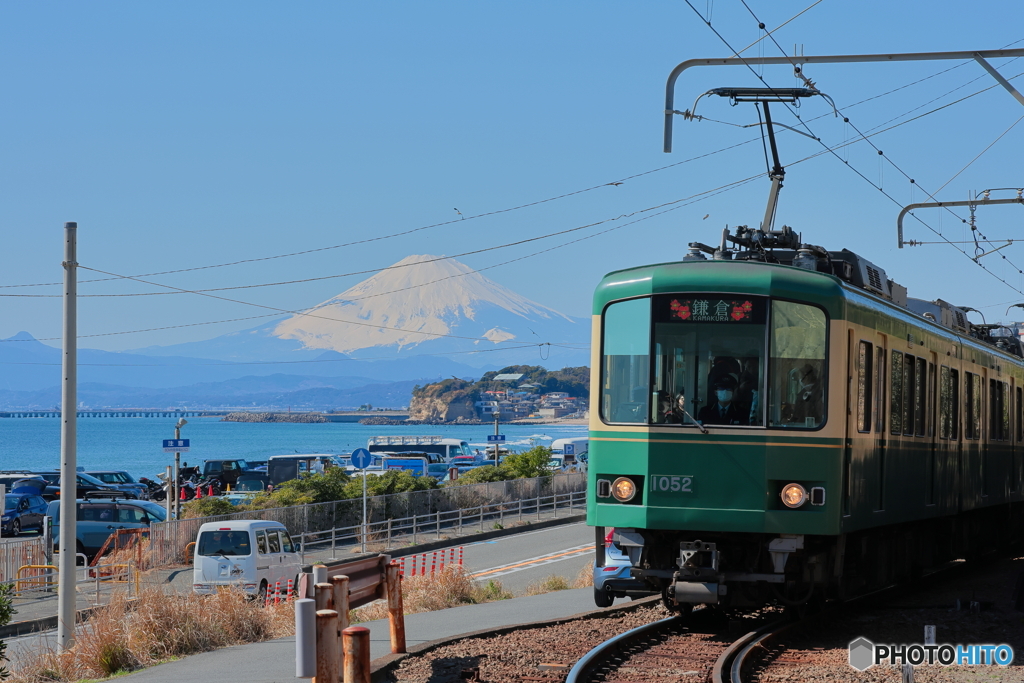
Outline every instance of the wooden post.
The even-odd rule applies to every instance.
[[[344,575],[339,575],[331,578],[331,582],[333,585],[333,591],[334,609],[339,612],[339,630],[343,630],[349,626],[349,577]]]
[[[317,583],[315,586],[315,597],[316,607],[318,611],[323,610],[335,610],[335,608],[332,583]]]
[[[333,610],[317,610],[316,615],[316,672],[315,683],[337,683],[340,677],[341,665],[341,653],[338,648],[337,628],[338,622],[338,613]]]
[[[342,666],[344,666],[345,658],[342,640],[342,632],[350,626],[349,615],[349,577],[344,575],[338,575],[330,578],[333,590],[333,597],[334,609],[339,613],[338,636],[338,647],[342,654]]]
[[[343,683],[371,683],[370,670],[370,631],[364,627],[355,626],[344,629],[343,634],[345,665],[344,663]]]
[[[391,644],[391,650],[393,654],[406,653],[406,641],[400,568],[397,562],[392,562],[385,568],[385,579],[388,609]]]

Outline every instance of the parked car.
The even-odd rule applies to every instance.
[[[0,485],[5,487],[6,492],[13,492],[14,485],[21,480],[32,479],[41,480],[42,478],[38,474],[25,470],[7,470],[0,473]]]
[[[220,479],[222,488],[229,486],[234,488],[241,473],[249,471],[250,467],[246,460],[242,459],[215,459],[204,461],[202,471],[202,478],[207,479],[216,478]]]
[[[83,472],[76,472],[77,485],[76,498],[84,498],[88,492],[106,492],[110,495],[129,498],[139,497],[134,489],[124,490],[119,486],[109,485]],[[43,471],[37,473],[49,483],[43,493],[43,497],[50,501],[60,497],[60,492],[61,475],[59,471]]]
[[[85,499],[76,501],[77,520],[76,529],[77,546],[75,552],[84,554],[91,559],[98,553],[110,535],[119,529],[148,528],[153,521],[166,521],[166,510],[161,506],[150,501],[120,498],[108,500],[102,499]],[[58,545],[60,520],[60,501],[56,500],[49,503],[46,514],[53,518],[53,535],[56,550]]]
[[[294,580],[293,587],[297,587],[301,564],[300,558],[285,526],[279,522],[258,520],[227,520],[205,523],[200,527],[195,546],[193,581],[193,591],[202,594],[215,593],[220,586],[237,586],[249,594],[265,600],[270,587],[280,582],[283,589],[289,579]]]
[[[21,479],[13,487],[12,492],[5,495],[5,502],[4,509],[0,518],[0,535],[7,537],[18,537],[22,531],[34,529],[41,532],[45,523],[45,516],[47,508],[47,503],[39,493],[40,486],[30,486],[32,480]]]
[[[125,470],[89,470],[84,473],[97,479],[106,484],[126,491],[130,490],[136,492],[136,497],[143,500],[148,500],[150,497],[150,487],[144,483],[137,480]]]
[[[593,568],[594,600],[596,607],[610,607],[616,597],[645,597],[653,593],[642,581],[631,577],[630,572],[632,565],[628,554],[613,542],[614,529],[610,529],[605,538],[605,561],[603,567],[598,567],[595,561]]]

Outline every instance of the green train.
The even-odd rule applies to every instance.
[[[683,260],[622,270],[605,276],[594,296],[588,511],[588,523],[596,528],[596,564],[603,565],[605,531],[632,560],[632,582],[662,593],[666,604],[683,612],[696,604],[802,604],[825,597],[843,599],[915,577],[950,560],[978,557],[1020,538],[1024,519],[1024,356],[1019,338],[992,325],[973,325],[957,305],[911,298],[876,265],[847,250],[833,251],[804,243],[792,229],[767,230],[742,227],[725,232],[718,248],[695,242]],[[630,587],[609,582],[609,595],[626,593]]]

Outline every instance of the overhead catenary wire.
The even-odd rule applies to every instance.
[[[703,193],[692,196],[692,201],[672,206],[660,212],[600,231],[594,234],[575,239],[550,248],[501,263],[439,279],[435,282],[456,277],[460,277],[491,268],[505,265],[597,237],[604,234],[683,208],[697,202],[728,191],[754,181],[759,176],[753,176],[722,186],[711,194]],[[278,315],[278,312],[265,315],[231,319],[136,330],[103,333],[87,335],[79,335],[79,338],[85,338],[139,333],[230,322],[271,317]],[[28,339],[5,339],[0,342],[39,341],[50,341],[62,339],[58,338]],[[293,313],[296,315],[303,315],[309,317],[323,317],[312,315],[308,312],[315,310],[320,306],[316,306]],[[401,290],[394,290],[390,292],[371,295],[362,298],[369,298],[394,293]],[[330,320],[345,323],[351,321],[326,318]],[[404,331],[409,331],[402,328],[383,328]],[[491,341],[483,339],[470,338],[479,341]],[[337,301],[343,303],[350,300],[346,299]],[[442,336],[455,336],[453,335],[438,335]]]
[[[830,153],[863,180],[879,191],[897,206],[903,205],[879,185],[870,180],[859,170],[837,154],[835,150],[814,134],[807,123],[784,101],[783,104],[808,132],[812,138],[825,148],[825,153]],[[957,247],[940,233],[918,216],[912,214],[917,221],[926,227],[994,278],[1020,294],[1024,292],[1011,284],[988,268],[978,260],[974,259],[964,250]],[[706,20],[694,6],[690,0],[684,0],[687,4],[708,27],[731,51],[736,52],[725,37]],[[879,155],[885,157],[884,153],[868,140],[867,136],[849,121],[849,117],[843,116],[844,122],[849,124]],[[774,88],[741,56],[737,58],[770,90],[774,92]],[[890,158],[885,159],[912,183],[915,183],[914,179],[901,168]],[[796,69],[797,65],[786,53],[771,36],[777,47]],[[762,23],[745,2],[741,1],[758,24]],[[809,87],[815,87],[799,70],[799,72]],[[921,189],[930,197],[935,198],[922,187]],[[837,113],[842,114],[836,107]]]

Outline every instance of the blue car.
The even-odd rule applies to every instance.
[[[44,526],[47,503],[39,493],[38,487],[20,487],[16,482],[11,493],[6,494],[4,510],[0,519],[0,535],[7,537],[14,537],[27,530],[37,530],[41,532]]]
[[[598,567],[595,561],[593,568],[594,599],[596,607],[610,607],[616,597],[641,597],[653,594],[649,587],[641,580],[631,577],[630,571],[632,567],[629,555],[613,542],[614,529],[610,529],[605,538],[605,561],[603,567]]]

